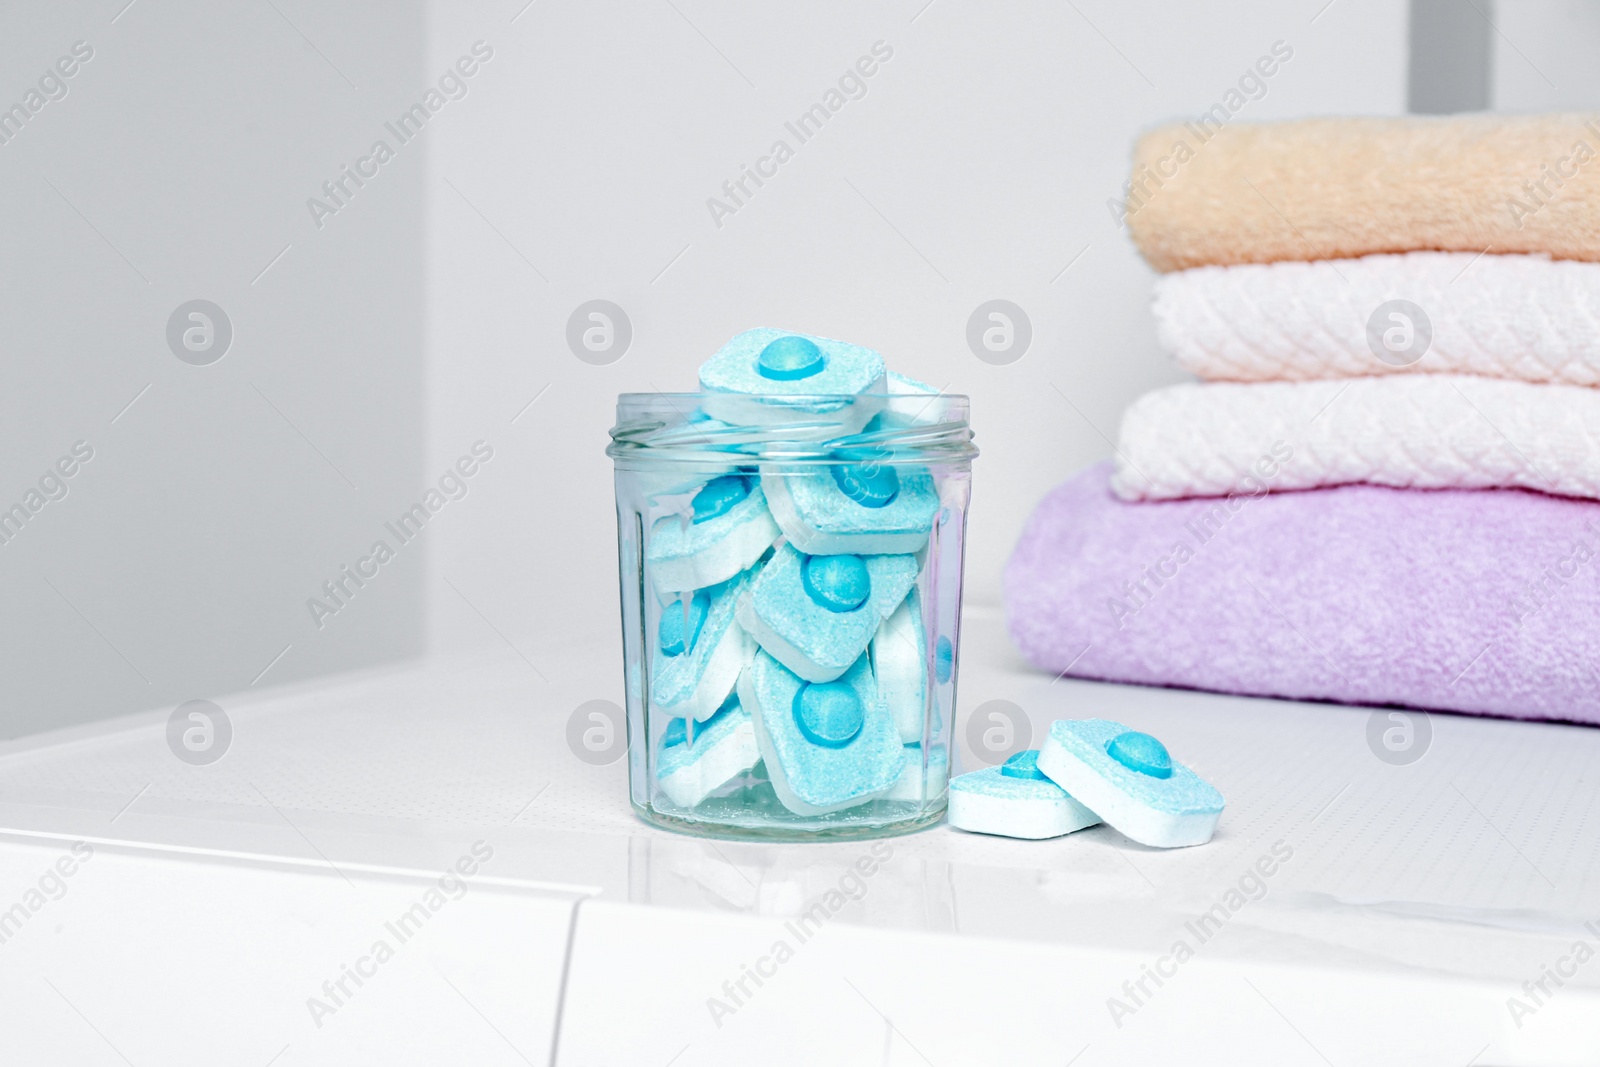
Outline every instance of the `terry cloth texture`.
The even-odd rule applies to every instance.
[[[1361,482],[1406,488],[1526,488],[1567,496],[1600,499],[1600,390],[1457,375],[1401,375],[1393,377],[1291,382],[1181,384],[1146,393],[1127,408],[1122,421],[1112,488],[1124,499],[1167,499],[1255,491],[1248,479],[1262,479],[1271,490],[1306,489]]]
[[[1361,485],[1299,493],[1131,504],[1113,496],[1104,464],[1087,469],[1046,496],[1029,520],[1004,575],[1009,633],[1037,668],[1087,678],[1245,694],[1600,723],[1600,504],[1517,490],[1421,492]]]
[[[1600,386],[1600,265],[1528,255],[1414,252],[1347,260],[1201,267],[1160,276],[1155,283],[1154,313],[1159,341],[1181,366],[1204,379],[1241,381],[1300,380],[1408,373],[1461,373],[1516,380],[1587,386]],[[1410,323],[1410,339],[1396,335],[1386,347],[1383,334],[1397,326],[1406,327],[1394,314],[1417,318],[1408,308],[1384,306],[1397,299],[1415,304],[1425,318]]]
[[[1143,136],[1137,145],[1126,210],[1133,239],[1148,262],[1161,273],[1204,265],[1346,258],[1421,250],[1549,254],[1560,259],[1600,260],[1600,114],[1507,116],[1482,114],[1444,117],[1324,118],[1265,124],[1204,125],[1203,120],[1160,128]]]

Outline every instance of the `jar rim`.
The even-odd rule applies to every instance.
[[[719,392],[658,392],[620,394],[608,452],[619,467],[667,462],[729,466],[754,462],[796,464],[860,462],[864,452],[876,462],[898,464],[968,464],[978,453],[968,421],[970,401],[966,395],[948,393],[786,394],[742,394]]]
[[[705,398],[743,398],[752,400],[777,402],[834,401],[850,402],[868,399],[926,401],[938,399],[969,404],[971,398],[966,394],[945,392],[927,393],[776,393],[753,394],[712,391],[670,391],[653,390],[618,393],[618,408],[637,402],[648,403],[654,401],[691,401],[697,404]]]

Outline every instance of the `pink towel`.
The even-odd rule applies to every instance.
[[[1254,695],[1600,723],[1600,504],[1515,489],[1418,491],[1359,484],[1307,491],[1154,502],[1123,502],[1110,493],[1107,464],[1086,470],[1048,494],[1029,520],[1004,576],[1011,636],[1036,667],[1073,676]]]

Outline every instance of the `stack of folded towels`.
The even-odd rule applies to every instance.
[[[1193,124],[1155,131],[1139,143],[1126,218],[1139,250],[1158,272],[1154,311],[1160,343],[1203,381],[1156,390],[1126,411],[1114,461],[1091,468],[1050,493],[1031,517],[1005,575],[1011,635],[1036,666],[1077,676],[1248,694],[1600,723],[1600,116],[1553,115],[1307,121],[1221,128],[1201,144]]]

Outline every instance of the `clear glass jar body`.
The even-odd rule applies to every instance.
[[[660,826],[706,836],[801,840],[902,834],[936,823],[945,811],[958,675],[965,530],[973,448],[965,397],[933,394],[845,397],[738,397],[730,409],[727,394],[652,394],[620,396],[613,436],[631,802],[641,817]]]

